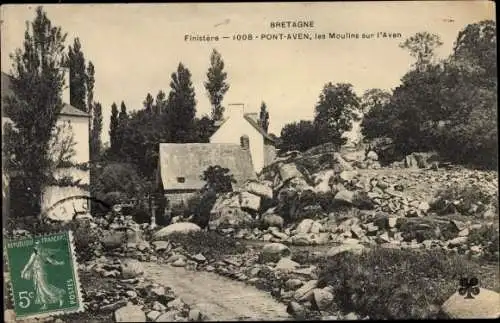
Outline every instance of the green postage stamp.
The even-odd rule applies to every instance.
[[[83,311],[83,301],[77,269],[77,265],[73,243],[73,239],[71,231],[6,240],[4,247],[6,251],[14,309],[17,319],[52,316]]]

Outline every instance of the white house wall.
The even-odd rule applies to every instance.
[[[57,124],[62,126],[64,122],[70,122],[74,136],[74,140],[76,144],[74,147],[75,153],[76,153],[73,159],[73,162],[78,163],[84,163],[89,161],[89,130],[88,128],[89,118],[72,116],[61,115],[58,120]]]
[[[246,135],[249,137],[249,142],[253,165],[256,173],[259,173],[262,169],[264,165],[264,138],[259,132],[242,117],[230,117],[227,121],[223,123],[219,129],[214,133],[210,139],[210,143],[220,143],[241,144],[240,140],[241,136]]]
[[[73,137],[75,144],[73,148],[75,152],[71,162],[76,164],[80,164],[89,162],[89,133],[88,126],[89,118],[63,115],[60,115],[56,125],[61,126],[69,121],[73,133]],[[61,200],[75,196],[90,196],[89,191],[75,186],[64,187],[54,186],[48,186],[44,188],[41,202],[42,210],[46,210],[52,207]],[[88,212],[88,201],[81,198],[79,199],[71,200],[61,203],[47,215],[51,218],[64,221],[70,220],[74,214],[75,210],[78,212]],[[69,175],[74,181],[79,180],[81,185],[90,183],[90,171],[84,170],[74,167],[60,168],[55,171],[54,178],[59,179]]]

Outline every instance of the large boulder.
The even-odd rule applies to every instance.
[[[303,219],[298,225],[295,230],[297,234],[305,234],[309,233],[315,221],[311,219]]]
[[[303,174],[298,170],[296,165],[292,163],[287,163],[289,164],[281,164],[279,167],[279,172],[282,182],[284,182],[295,177],[299,178],[303,178]]]
[[[110,231],[104,231],[102,235],[101,243],[104,249],[109,250],[120,248],[127,240],[127,233],[124,231],[118,231],[112,230]]]
[[[282,258],[290,258],[292,253],[290,249],[285,245],[280,243],[269,243],[264,246],[261,251],[260,256],[260,261],[263,262],[277,262]]]
[[[212,208],[210,213],[212,214],[216,214],[218,213],[222,210],[226,208],[238,208],[241,206],[240,202],[240,198],[239,194],[234,192],[229,192],[231,193],[220,194],[222,195],[218,196]]]
[[[218,214],[212,216],[210,220],[208,225],[211,230],[225,229],[230,228],[237,228],[246,227],[254,221],[251,215],[247,213],[240,208],[228,208],[230,207],[222,209]]]
[[[257,211],[260,209],[261,201],[261,197],[252,193],[246,192],[241,192],[239,196],[240,202],[241,207],[244,208],[249,209],[253,211]]]
[[[175,233],[181,233],[186,234],[192,232],[196,232],[201,230],[201,228],[197,225],[193,223],[189,222],[176,222],[178,223],[171,224],[165,227],[154,233],[153,238],[155,240],[161,240],[167,238],[171,235]]]
[[[365,249],[366,248],[362,245],[358,243],[347,243],[349,244],[344,244],[337,246],[335,246],[329,249],[326,254],[327,257],[333,257],[339,254],[347,252],[352,253],[358,255],[362,253]]]
[[[272,199],[273,197],[273,191],[270,185],[266,185],[262,183],[253,181],[249,181],[251,182],[248,182],[244,185],[243,190],[266,199]]]
[[[276,227],[282,229],[284,226],[284,220],[281,216],[274,214],[270,212],[266,212],[261,218],[261,223],[263,228]]]
[[[473,298],[466,298],[465,295],[460,295],[459,292],[454,293],[441,307],[442,312],[452,319],[477,319],[496,318],[500,317],[500,294],[494,291],[482,288],[481,287],[478,295],[474,295]]]

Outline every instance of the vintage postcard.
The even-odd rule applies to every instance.
[[[44,316],[43,321],[72,322],[111,322],[440,319],[461,318],[497,318],[500,314],[498,165],[497,34],[494,1],[347,1],[341,2],[206,3],[2,5],[1,10],[2,207],[6,272],[4,316],[8,322]]]

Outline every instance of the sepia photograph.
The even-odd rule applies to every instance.
[[[4,321],[10,323],[142,322],[463,319],[500,318],[500,310],[496,7],[494,1],[404,1],[50,4],[10,4],[1,6],[2,201]]]

